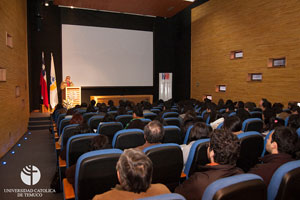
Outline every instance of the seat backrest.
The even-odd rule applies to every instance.
[[[83,134],[75,135],[69,138],[68,142],[67,140],[66,159],[66,163],[67,167],[76,164],[78,158],[83,154],[89,151],[90,149],[90,145],[93,138],[99,134],[95,134],[87,133],[88,134]]]
[[[142,145],[145,143],[144,134],[143,130],[139,129],[124,129],[126,130],[121,130],[116,133],[113,138],[112,142],[112,146],[113,148],[117,148],[122,150],[130,148],[134,148]]]
[[[66,114],[67,113],[61,113],[63,114],[59,114],[56,121],[57,128],[59,128],[60,122],[61,120],[65,118]]]
[[[202,200],[229,200],[227,199],[234,200],[238,200],[242,199],[251,200],[266,200],[266,187],[261,177],[257,175],[253,174],[240,174],[229,177],[219,179],[210,184],[205,190],[202,197]]]
[[[268,187],[268,200],[286,200],[284,199],[293,200],[300,199],[300,195],[299,191],[300,185],[300,160],[295,160],[297,161],[291,161],[280,166],[275,172],[272,177]]]
[[[152,119],[147,118],[142,118],[138,119],[140,120],[146,124],[147,124],[152,121],[150,120]]]
[[[300,129],[299,127],[296,131],[298,135],[298,138],[300,138]]]
[[[87,112],[89,113],[85,113],[83,114],[83,118],[87,123],[89,119],[94,116],[98,114],[95,112]]]
[[[137,199],[140,200],[186,200],[182,195],[175,193],[170,193],[168,194],[163,194],[149,197]]]
[[[67,125],[69,125],[71,118],[67,118],[63,119],[60,121],[59,132],[58,131],[59,137],[62,133],[63,128]]]
[[[266,153],[266,149],[267,139],[268,141],[270,134],[275,130],[270,130],[266,136],[265,135],[264,141],[264,145],[263,150],[261,156],[261,157],[265,157],[264,156]]]
[[[219,124],[216,129],[222,129],[224,122],[223,122]]]
[[[167,117],[169,118],[164,118],[164,122],[165,121],[167,125],[172,125],[180,127],[181,123],[180,125],[180,121],[178,117]]]
[[[162,144],[163,143],[172,143],[181,144],[182,142],[181,131],[179,127],[177,126],[173,126],[173,125],[171,126],[167,125],[169,126],[164,126],[164,136]]]
[[[246,172],[256,164],[258,163],[258,158],[260,157],[263,150],[264,141],[262,136],[260,133],[253,131],[249,131],[251,132],[245,132],[238,135],[238,139],[239,139],[241,144],[240,155],[237,161],[237,166],[244,170]]]
[[[250,114],[250,118],[257,118],[262,119],[262,112],[258,111],[253,111],[249,112]]]
[[[228,117],[235,116],[236,114],[236,112],[232,112],[228,114]]]
[[[243,132],[254,131],[261,132],[263,127],[263,121],[259,118],[248,118],[250,119],[246,119],[242,124],[242,130]]]
[[[189,138],[190,132],[193,127],[193,125],[191,125],[191,127],[190,125],[188,129],[187,129],[183,143],[184,144],[188,144],[189,140]]]
[[[165,112],[164,114],[163,112],[162,118],[176,117],[180,116],[179,115],[179,113],[177,112]]]
[[[175,187],[179,185],[180,178],[183,166],[183,156],[181,148],[178,144],[170,143],[166,144],[160,144],[151,146],[144,149],[143,152],[149,157],[153,164],[153,172],[152,183],[160,183],[165,184],[172,192],[175,188]]]
[[[68,124],[70,125],[66,125],[63,130],[62,133],[61,137],[62,137],[61,149],[63,149],[63,148],[67,143],[68,139],[72,136],[76,134],[79,134],[80,133],[79,124]]]
[[[86,153],[80,156],[76,164],[75,181],[75,200],[81,200],[92,199],[96,194],[100,194],[109,190],[116,185],[118,181],[116,169],[116,165],[122,152],[121,150],[117,149],[106,149],[104,150],[98,150]]]
[[[122,124],[124,128],[133,118],[133,116],[131,115],[117,115],[115,119],[120,122],[122,123]]]
[[[107,114],[113,114],[117,115],[117,110],[112,110],[114,111],[108,111]]]
[[[161,111],[161,110],[156,108],[152,108],[151,110],[150,108],[150,111],[158,115]]]
[[[155,113],[144,113],[143,116],[144,114],[144,118],[148,119],[153,120],[157,117],[157,114]]]
[[[290,116],[287,116],[285,119],[285,124],[283,125],[288,126],[288,123]]]
[[[112,140],[116,132],[123,129],[123,127],[122,123],[118,122],[102,122],[98,125],[97,132],[97,133],[106,135],[107,136],[108,136],[110,142],[112,142]]]
[[[185,167],[184,172],[186,175],[186,179],[187,179],[195,172],[198,165],[203,165],[203,166],[210,162],[207,156],[207,150],[209,143],[210,139],[199,139],[193,143],[190,149],[190,150]]]
[[[95,129],[97,130],[99,123],[103,120],[104,116],[100,115],[94,115],[96,116],[92,116],[88,121],[88,126],[89,126],[91,130],[95,130]]]

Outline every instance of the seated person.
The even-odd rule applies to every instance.
[[[86,112],[88,113],[89,112],[96,112],[95,105],[96,105],[96,101],[95,100],[91,100],[90,104],[87,108]]]
[[[235,116],[231,116],[227,118],[224,121],[224,123],[222,127],[223,129],[236,135],[237,135],[243,132],[241,129],[242,129],[242,123],[239,117]]]
[[[144,148],[154,145],[159,144],[161,144],[163,140],[164,134],[164,129],[162,125],[159,121],[155,120],[150,122],[145,126],[144,131],[144,137],[146,141],[144,145],[136,147],[135,149],[142,151],[143,151]]]
[[[89,151],[91,151],[103,149],[111,148],[108,137],[104,135],[98,135],[94,137],[91,142]],[[65,174],[67,179],[69,183],[73,185],[73,188],[75,188],[75,180],[76,164],[73,165],[66,169],[66,170]]]
[[[204,192],[207,186],[218,179],[227,177],[243,173],[243,172],[240,168],[236,167],[236,162],[238,158],[240,150],[240,144],[237,136],[231,133],[224,130],[214,130],[210,137],[210,144],[207,153],[211,163],[204,166],[198,167],[197,171],[180,185],[175,188],[175,193],[178,193],[184,196],[185,198],[190,200],[195,199],[201,199]]]
[[[142,152],[132,149],[127,149],[122,153],[116,166],[118,179],[121,185],[117,185],[109,191],[95,196],[93,199],[94,200],[110,199],[117,200],[137,199],[147,197],[163,194],[170,193],[169,189],[165,185],[161,184],[151,184],[153,169],[153,165],[150,159]]]
[[[269,137],[266,146],[266,150],[271,154],[265,155],[262,159],[261,157],[262,164],[258,164],[251,169],[250,169],[249,173],[253,173],[258,175],[262,177],[267,186],[268,186],[274,172],[283,164],[287,162],[292,161],[292,154],[294,153],[296,144],[298,140],[298,136],[296,132],[292,129],[287,127],[277,127],[273,133]]]
[[[133,108],[133,115],[132,113],[133,119],[126,125],[125,129],[134,128],[138,128],[142,129],[144,128],[140,128],[145,126],[144,123],[140,123],[143,121],[137,119],[141,119],[144,118],[143,115],[143,110],[141,106],[142,105],[138,105]]]
[[[203,122],[196,122],[190,132],[189,139],[188,141],[190,141],[187,145],[185,144],[180,145],[183,153],[184,166],[186,164],[188,157],[190,149],[191,148],[193,143],[197,140],[202,139],[210,137],[209,136],[210,131],[207,125]]]

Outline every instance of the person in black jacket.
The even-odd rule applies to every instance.
[[[175,188],[175,193],[179,193],[189,200],[197,199],[201,199],[204,192],[207,186],[211,183],[221,178],[229,177],[230,176],[243,173],[243,172],[240,168],[236,167],[236,162],[239,155],[240,149],[240,144],[237,136],[231,133],[224,130],[214,130],[210,137],[210,144],[207,153],[208,158],[210,159],[210,163],[205,166],[199,166],[196,173],[195,173],[180,185]]]

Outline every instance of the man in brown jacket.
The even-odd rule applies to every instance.
[[[269,137],[266,144],[266,149],[270,154],[267,155],[262,158],[261,157],[262,164],[258,164],[252,168],[249,172],[249,173],[253,173],[258,175],[262,177],[267,186],[268,186],[273,174],[279,167],[285,163],[293,160],[291,155],[294,153],[295,147],[298,140],[298,136],[296,132],[292,129],[287,127],[277,127],[275,130]]]
[[[136,199],[158,195],[163,194],[170,193],[169,189],[165,185],[161,184],[151,184],[152,178],[153,166],[151,160],[142,152],[137,150],[131,149],[127,149],[120,157],[116,167],[117,169],[117,174],[120,184],[121,185],[116,185],[116,187],[107,192],[95,196],[92,200],[129,200]]]
[[[243,173],[243,171],[236,167],[236,163],[239,153],[240,149],[240,145],[237,136],[229,132],[222,130],[214,130],[210,138],[210,144],[207,155],[211,162],[205,166],[198,168],[197,172],[193,174],[190,178],[185,181],[175,189],[175,192],[183,195],[186,199],[190,200],[197,199],[197,200],[201,199],[204,192],[207,186],[211,183],[221,178],[229,177],[230,176]]]

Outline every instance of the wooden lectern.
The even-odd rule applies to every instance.
[[[66,88],[62,90],[62,102],[66,101],[65,100],[71,103],[71,107],[75,107],[77,105],[81,105],[81,87],[66,87]]]

